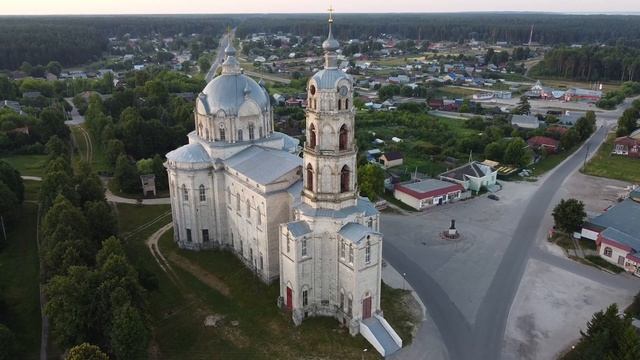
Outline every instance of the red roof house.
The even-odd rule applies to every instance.
[[[535,136],[530,138],[527,142],[530,147],[535,150],[541,150],[545,149],[546,151],[554,153],[558,151],[560,142],[552,138],[543,136]]]

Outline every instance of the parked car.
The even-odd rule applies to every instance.
[[[499,201],[499,197],[493,194],[489,194],[491,195],[488,195],[488,198],[495,201]]]

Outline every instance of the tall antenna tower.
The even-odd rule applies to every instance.
[[[528,42],[528,46],[531,46],[532,42],[534,29],[534,25],[531,26],[529,41]]]

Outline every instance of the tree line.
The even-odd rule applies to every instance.
[[[72,349],[71,354],[80,352],[73,347],[80,346],[81,350],[92,344],[103,352],[117,359],[145,359],[150,334],[146,304],[146,290],[139,274],[129,262],[122,243],[117,237],[118,223],[115,214],[105,199],[102,183],[89,164],[83,161],[72,166],[67,142],[53,136],[47,144],[48,160],[40,191],[39,200],[43,218],[40,231],[40,244],[41,274],[47,300],[44,311],[50,320],[50,329],[56,344],[62,350]]]
[[[45,66],[51,61],[58,61],[64,66],[73,66],[98,60],[107,49],[109,37],[118,37],[128,34],[133,37],[155,34],[162,36],[171,36],[182,33],[187,35],[204,33],[213,34],[223,33],[227,27],[236,24],[238,19],[225,16],[208,15],[198,16],[176,16],[87,16],[0,17],[0,69],[15,70],[25,62],[35,65]]]
[[[626,46],[589,46],[581,48],[569,48],[565,47],[554,49],[546,53],[544,59],[532,69],[531,76],[548,76],[587,81],[640,81],[640,49]]]
[[[343,40],[358,38],[365,39],[371,36],[390,34],[404,38],[434,41],[460,41],[472,38],[489,42],[506,41],[516,44],[528,43],[531,25],[535,25],[533,41],[551,45],[581,43],[621,43],[638,46],[640,37],[640,24],[637,16],[540,14],[471,13],[454,14],[360,14],[337,14],[334,35]],[[290,33],[301,36],[323,36],[327,33],[326,14],[300,15],[280,15],[261,15],[247,16],[238,27],[238,36],[244,37],[252,33],[267,32],[275,33],[279,32]]]

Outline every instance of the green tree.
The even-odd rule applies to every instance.
[[[526,96],[522,96],[519,103],[518,104],[512,111],[513,114],[527,115],[530,114],[531,108],[531,106]]]
[[[503,142],[492,142],[486,146],[484,152],[485,158],[494,161],[502,162],[506,149],[506,147]]]
[[[124,143],[120,140],[116,139],[112,139],[107,142],[105,154],[107,161],[111,167],[115,167],[117,160],[119,156],[125,154],[125,148]]]
[[[529,152],[527,150],[527,145],[523,139],[519,138],[514,138],[507,146],[504,153],[503,162],[514,166],[523,167],[528,165],[531,159]]]
[[[46,286],[46,293],[49,300],[45,307],[45,313],[50,319],[51,329],[57,344],[64,348],[90,340],[91,334],[95,328],[95,311],[96,295],[95,290],[98,285],[98,275],[87,267],[79,266],[71,266],[66,275],[59,275],[52,278]]]
[[[594,314],[591,320],[587,324],[587,328],[585,332],[581,331],[581,338],[579,342],[571,352],[564,356],[563,360],[593,360],[610,359],[631,360],[640,358],[640,337],[631,323],[630,315],[620,316],[617,304],[613,304],[604,311],[600,311]]]
[[[584,209],[584,203],[575,199],[570,199],[566,200],[562,199],[558,205],[554,209],[552,214],[554,219],[556,228],[566,233],[572,233],[579,230],[583,224],[586,217],[586,213]]]
[[[367,197],[372,201],[376,201],[384,191],[384,171],[380,167],[373,164],[367,164],[360,167],[358,171],[358,180],[361,194]]]
[[[8,163],[4,161],[0,160],[0,179],[11,191],[15,196],[18,202],[21,203],[24,199],[24,186],[22,178],[20,173]]]
[[[560,140],[560,144],[563,149],[569,149],[578,144],[580,140],[580,136],[577,131],[573,128],[571,128],[561,136]]]
[[[620,136],[626,136],[638,129],[638,122],[640,115],[638,110],[634,108],[631,108],[624,111],[623,115],[619,118],[618,122],[618,126],[617,135]]]
[[[8,219],[12,220],[15,214],[15,209],[19,206],[20,202],[15,194],[4,182],[0,180],[0,215],[4,218],[5,222]]]
[[[144,322],[143,317],[137,309],[127,304],[119,308],[114,311],[112,329],[110,334],[111,346],[115,355],[119,359],[129,359],[134,360],[147,358],[147,348],[149,340],[149,332]]]
[[[73,347],[69,350],[68,354],[64,360],[109,360],[109,357],[103,352],[102,352],[98,346],[87,343],[83,343]]]
[[[0,324],[0,360],[11,360],[15,359],[16,341],[15,337],[13,333],[6,325]]]
[[[108,237],[116,235],[118,231],[118,222],[110,206],[104,201],[91,201],[84,204],[84,210],[92,235],[92,237],[95,241],[100,242],[108,238]]]
[[[211,67],[211,63],[207,56],[201,56],[200,57],[198,60],[198,65],[201,73],[207,73]]]
[[[579,118],[574,127],[580,138],[580,140],[585,140],[591,136],[595,130],[595,123],[591,123],[586,117],[582,117],[580,118]]]
[[[47,71],[59,77],[62,71],[62,66],[59,62],[55,61],[51,61],[47,64],[46,69]]]
[[[125,192],[133,194],[141,192],[141,184],[138,172],[136,166],[129,161],[126,155],[123,154],[118,157],[114,173],[114,176],[120,189]]]
[[[79,197],[79,202],[82,204],[89,201],[101,201],[105,199],[104,194],[104,190],[102,182],[95,172],[91,169],[91,164],[85,161],[81,161],[77,163],[78,172],[76,176],[76,190]]]
[[[50,137],[45,146],[47,154],[49,155],[49,160],[57,157],[65,157],[65,158],[69,157],[69,149],[66,143],[62,140],[56,135]]]

